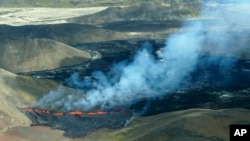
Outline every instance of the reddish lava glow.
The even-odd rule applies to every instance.
[[[59,116],[63,115],[63,112],[56,112],[58,113],[53,113],[54,116]]]
[[[68,114],[71,115],[103,115],[109,113],[113,114],[118,112],[107,112],[103,111],[89,112],[76,111],[64,112],[53,112],[49,110],[36,109],[36,108],[27,107],[25,108],[21,108],[24,110],[29,112],[42,113],[55,116],[60,116]]]

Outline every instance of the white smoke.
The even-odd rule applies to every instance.
[[[129,63],[123,62],[113,66],[108,74],[98,71],[92,74],[96,81],[91,81],[90,79],[80,80],[75,73],[68,81],[80,87],[87,86],[95,84],[95,88],[89,90],[84,92],[72,93],[65,94],[60,87],[57,91],[53,91],[46,95],[38,102],[38,106],[45,108],[59,108],[63,110],[73,110],[77,109],[84,110],[90,110],[96,108],[109,108],[115,106],[127,105],[134,99],[146,97],[153,97],[165,94],[170,91],[177,89],[180,85],[189,75],[195,68],[200,54],[204,49],[204,45],[209,50],[225,53],[229,50],[237,51],[241,52],[246,37],[245,30],[249,30],[249,13],[244,13],[244,6],[240,4],[228,4],[224,2],[223,4],[209,3],[204,3],[199,19],[191,19],[184,23],[183,27],[179,32],[172,35],[167,39],[166,44],[161,53],[156,56],[150,50],[150,44],[146,43],[143,45],[144,49],[140,50],[135,56],[132,62]],[[231,62],[227,61],[218,61],[223,65],[228,67]],[[234,48],[229,48],[233,45]],[[212,60],[216,62],[217,60]]]

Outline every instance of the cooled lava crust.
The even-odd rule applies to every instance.
[[[48,110],[43,110],[32,108],[22,108],[21,111],[25,113],[25,114],[32,122],[31,126],[48,126],[52,128],[53,129],[57,129],[65,131],[63,135],[67,137],[75,138],[78,137],[83,137],[98,129],[103,128],[116,129],[120,129],[124,127],[127,122],[128,121],[129,121],[132,116],[132,112],[127,110],[121,109],[123,110],[106,111],[84,112],[80,111],[62,112],[52,112]]]

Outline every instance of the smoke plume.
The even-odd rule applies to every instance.
[[[213,3],[203,2],[201,14],[200,14],[199,18],[186,20],[179,32],[169,36],[164,47],[157,55],[153,55],[151,48],[149,43],[143,44],[143,49],[139,50],[134,57],[132,62],[122,62],[113,66],[108,73],[106,73],[99,71],[94,72],[92,76],[95,80],[88,79],[80,80],[77,74],[73,74],[72,77],[67,81],[80,87],[89,87],[91,84],[95,86],[91,89],[86,91],[70,92],[64,92],[61,88],[46,95],[37,103],[39,107],[66,110],[73,110],[77,109],[82,110],[90,110],[96,108],[108,109],[117,106],[127,105],[135,99],[146,97],[156,97],[177,89],[189,76],[191,72],[195,70],[200,54],[206,52],[213,52],[214,54],[225,55],[236,52],[240,54],[244,48],[243,48],[246,43],[246,30],[249,30],[249,13],[244,13],[247,11],[246,4],[238,3],[236,2],[244,2],[239,0],[234,2],[233,4],[228,4],[226,0],[221,3]],[[216,60],[208,60],[207,63],[215,62],[221,64],[222,69],[230,69],[233,63],[232,61],[222,60]]]

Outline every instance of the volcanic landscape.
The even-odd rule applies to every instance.
[[[60,0],[55,3],[51,1],[47,3],[39,0],[31,3],[27,0],[20,4],[17,0],[0,1],[0,95],[1,99],[0,114],[0,140],[19,141],[40,141],[44,140],[53,141],[57,140],[74,141],[82,140],[93,141],[132,141],[136,140],[147,141],[229,141],[229,124],[250,124],[250,23],[247,19],[250,15],[247,11],[250,7],[250,3],[244,0],[235,1],[199,0],[178,0],[160,0],[156,2],[150,2],[145,0],[116,2],[112,0],[90,1],[70,0],[66,1]]]

